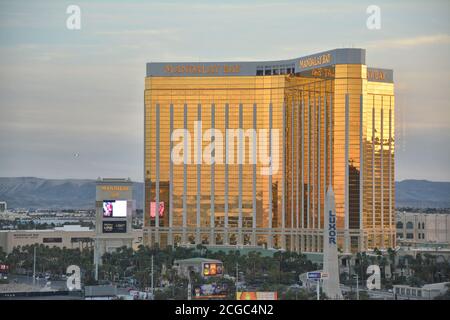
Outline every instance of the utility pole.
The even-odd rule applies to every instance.
[[[238,288],[238,281],[239,271],[238,271],[239,269],[238,262],[236,262],[236,279],[235,284],[236,290],[236,294],[237,296]]]
[[[34,247],[33,264],[33,286],[35,285],[36,277],[36,244]]]
[[[152,254],[151,259],[151,291],[153,297],[154,295],[154,257]]]
[[[359,285],[358,274],[356,274],[356,297],[358,301],[359,299]]]
[[[98,281],[98,273],[99,265],[98,267],[99,262],[98,255],[99,255],[98,248],[98,238],[96,238],[95,241],[94,257],[95,271],[95,280]]]

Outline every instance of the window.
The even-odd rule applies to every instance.
[[[71,238],[71,243],[84,242],[91,242],[95,241],[91,238],[87,237],[75,237]]]
[[[279,74],[279,69],[273,69],[273,75],[279,75],[280,73]]]
[[[407,233],[406,235],[406,239],[413,239],[414,238],[414,234],[412,233]]]
[[[414,227],[413,222],[410,221],[406,223],[406,228],[409,229],[413,229]]]
[[[406,295],[411,295],[411,290],[410,289],[406,289]]]
[[[422,296],[422,291],[421,290],[417,290],[417,296],[420,297]]]
[[[62,243],[62,238],[43,238],[43,243]]]
[[[265,71],[265,75],[271,75],[271,69],[266,69]]]
[[[403,229],[403,223],[401,221],[397,222],[397,226],[396,224],[397,229]]]
[[[256,72],[256,75],[259,76],[263,76],[264,75],[264,71],[262,69],[258,69]]]
[[[397,233],[397,239],[402,239],[403,238],[403,234],[401,233]]]
[[[422,229],[425,229],[425,225],[423,221],[422,224]]]

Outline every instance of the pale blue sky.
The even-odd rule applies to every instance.
[[[450,5],[447,1],[154,1],[0,1],[0,176],[34,176],[52,178],[95,178],[99,176],[128,177],[142,181],[143,147],[143,90],[146,61],[167,61],[272,60],[294,58],[312,53],[340,47],[366,47],[368,66],[393,68],[396,85],[396,180],[411,178],[450,181],[450,24],[448,18]],[[81,6],[81,31],[71,31],[66,28],[66,9],[71,3]],[[366,29],[366,8],[373,3],[381,8],[381,30]]]

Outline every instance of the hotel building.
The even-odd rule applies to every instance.
[[[338,245],[343,252],[395,246],[394,175],[394,91],[392,70],[366,67],[365,49],[337,49],[291,60],[251,62],[167,63],[148,63],[145,84],[145,147],[144,166],[145,186],[144,243],[161,245],[260,246],[305,252],[321,252],[323,244],[324,202],[327,186],[332,185],[336,199]]]

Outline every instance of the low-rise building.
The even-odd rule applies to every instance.
[[[444,294],[448,289],[448,285],[450,282],[443,282],[439,283],[427,284],[422,287],[414,287],[406,285],[394,285],[393,290],[395,297],[400,300],[432,300],[438,296]]]
[[[189,276],[190,272],[194,272],[199,274],[203,277],[206,278],[210,276],[223,276],[223,265],[222,261],[214,259],[200,258],[189,258],[191,259],[175,260],[174,263],[174,267],[178,270],[178,274],[187,277]]]
[[[45,230],[0,230],[0,246],[6,253],[10,253],[14,247],[27,245],[42,244],[50,247],[71,248],[76,248],[80,249],[86,247],[93,247],[94,243],[95,231],[86,227],[82,227],[78,225],[64,225],[66,226]],[[132,229],[131,233],[133,237],[133,249],[137,249],[142,243],[142,229]]]
[[[397,221],[396,225],[397,235],[397,242],[401,245],[415,245],[434,244],[443,247],[450,247],[450,214],[436,214],[401,212],[397,212]]]

